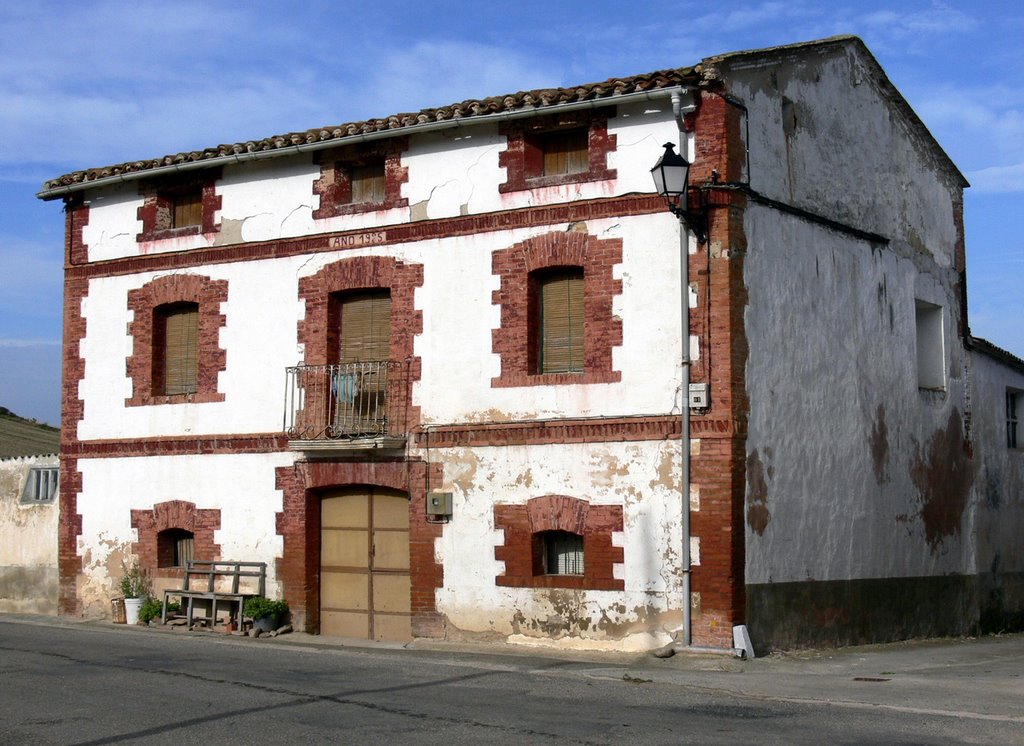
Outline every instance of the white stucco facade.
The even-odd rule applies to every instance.
[[[346,489],[377,489],[409,497],[410,612],[413,635],[638,650],[670,642],[689,605],[698,644],[731,645],[732,624],[748,624],[765,647],[969,630],[987,592],[994,619],[1017,608],[1023,559],[1011,536],[1022,521],[1020,452],[999,445],[999,396],[1022,383],[1016,365],[971,351],[964,301],[963,179],[858,40],[839,40],[707,59],[699,67],[640,76],[626,92],[555,104],[396,129],[390,151],[381,129],[365,139],[217,160],[203,188],[203,224],[175,233],[145,225],[168,178],[129,173],[122,183],[84,184],[71,198],[68,282],[65,469],[75,487],[61,505],[72,529],[60,578],[63,608],[91,615],[106,614],[123,560],[157,550],[158,534],[194,520],[206,551],[227,559],[267,562],[270,593],[288,598],[298,627],[317,632],[321,618],[321,501]],[[308,439],[285,429],[318,402],[312,384],[290,400],[287,367],[319,368],[339,361],[338,303],[365,290],[390,294],[389,357],[409,377],[388,387],[387,400],[403,402],[402,429],[377,440],[357,431],[332,444],[334,420]],[[147,290],[186,287],[214,288],[215,307],[200,308],[198,356],[213,360],[194,394],[139,396],[139,386],[158,379],[156,310],[192,297],[136,302]],[[583,278],[583,370],[551,373],[538,368],[539,282],[568,268]],[[708,242],[698,242],[651,192],[650,168],[670,141],[692,161],[689,221],[707,220]],[[384,202],[341,205],[327,183],[386,151]],[[573,129],[585,136],[587,167],[565,175],[537,171],[545,136]],[[708,384],[710,403],[691,410],[689,482],[684,484],[681,433],[683,339],[688,345],[691,382]],[[551,533],[581,537],[584,571],[546,572]],[[930,608],[875,613],[892,597],[937,599],[944,626],[927,626]],[[142,555],[167,587],[181,572]],[[451,494],[451,514],[428,513],[427,499]],[[336,377],[325,379],[321,399],[343,400]],[[681,288],[680,253],[688,258],[688,288]],[[683,494],[688,494],[690,534],[684,535]],[[188,161],[192,189],[204,164]]]

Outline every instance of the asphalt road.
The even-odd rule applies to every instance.
[[[976,687],[955,685],[959,674],[921,678],[923,687],[934,686],[940,703],[922,707],[896,689],[882,689],[899,674],[874,671],[883,661],[865,666],[862,657],[842,663],[829,657],[766,661],[670,660],[580,657],[571,660],[531,655],[500,655],[486,651],[359,648],[290,642],[284,637],[268,642],[201,633],[172,633],[95,624],[50,623],[0,616],[0,744],[191,744],[422,743],[426,744],[535,743],[582,744],[662,743],[855,744],[1024,743],[1024,703],[1020,698],[1020,665],[995,652],[1004,666]],[[1007,701],[986,711],[987,686],[1002,691]],[[822,677],[814,687],[815,664]]]

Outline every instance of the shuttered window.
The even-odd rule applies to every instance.
[[[155,311],[154,370],[154,391],[167,396],[196,393],[198,380],[198,303],[176,303],[158,307]]]
[[[391,300],[389,290],[347,294],[341,298],[339,346],[339,363],[347,363],[388,360],[390,345],[390,330]]]
[[[584,368],[584,276],[582,268],[568,268],[545,274],[538,279],[540,307],[539,352],[539,373],[582,373]]]
[[[200,226],[202,222],[202,189],[200,187],[184,192],[175,194],[170,197],[171,203],[171,228],[179,228],[193,226]]]
[[[538,143],[543,153],[542,175],[546,176],[578,173],[588,171],[589,165],[588,132],[586,128],[579,128],[570,130],[544,133],[538,137]]]
[[[385,201],[385,175],[384,162],[376,164],[350,167],[351,181],[351,203],[379,203]]]

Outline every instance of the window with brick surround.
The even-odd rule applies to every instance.
[[[136,236],[139,242],[177,238],[185,236],[219,232],[219,224],[215,222],[216,212],[221,208],[222,198],[216,194],[215,185],[220,176],[220,169],[211,169],[189,179],[171,181],[163,180],[145,184],[139,188],[145,202],[138,208],[137,217],[143,224],[142,232]]]
[[[583,373],[584,337],[584,273],[582,267],[557,268],[531,273],[531,305],[535,319],[531,320],[532,337],[530,344],[537,358],[536,364],[530,366],[538,373]]]
[[[138,541],[132,544],[131,550],[139,559],[141,565],[153,575],[159,577],[182,577],[186,560],[196,558],[210,560],[220,559],[220,546],[214,542],[215,532],[221,528],[220,509],[200,509],[190,502],[173,500],[156,504],[150,509],[134,509],[130,511],[130,524],[138,533]]]
[[[1013,449],[1019,448],[1018,433],[1018,425],[1019,411],[1021,399],[1021,392],[1014,390],[1006,389],[1006,421],[1007,447]]]
[[[492,349],[501,358],[501,374],[490,382],[493,387],[604,383],[620,381],[622,372],[612,369],[612,348],[622,343],[622,322],[612,314],[612,299],[621,292],[622,282],[613,277],[613,266],[622,261],[621,239],[598,239],[585,233],[560,231],[541,235],[492,254],[492,270],[500,279],[500,288],[493,293],[492,300],[501,307],[501,326],[492,333]],[[545,318],[545,308],[558,312]]]
[[[218,392],[219,373],[226,368],[226,352],[220,347],[220,332],[227,319],[221,312],[221,304],[227,300],[227,281],[191,274],[177,274],[160,277],[128,293],[128,307],[133,316],[127,328],[132,340],[132,353],[127,362],[127,373],[132,382],[132,396],[126,400],[126,406],[135,406],[189,402],[197,403],[224,401],[224,395]]]
[[[499,504],[494,507],[495,528],[503,532],[503,542],[495,547],[495,559],[504,562],[504,571],[494,580],[498,586],[534,588],[567,588],[601,590],[622,590],[625,582],[615,577],[614,566],[623,562],[623,549],[612,544],[612,534],[623,530],[622,507],[618,505],[592,505],[588,501],[563,495],[548,495],[533,498],[520,505]]]
[[[499,191],[506,192],[615,178],[616,172],[607,166],[607,155],[615,150],[615,135],[608,135],[607,124],[610,108],[586,112],[574,112],[535,117],[528,120],[504,125],[500,130],[507,138],[507,149],[499,154],[499,165],[506,169],[506,181],[499,186]]]
[[[154,393],[166,396],[195,393],[197,389],[198,367],[198,303],[185,303],[164,304],[154,309],[153,372],[152,376]]]
[[[396,138],[389,140],[346,147],[321,153],[317,156],[321,171],[320,178],[313,183],[313,193],[319,196],[319,207],[313,211],[313,218],[318,219],[408,206],[408,200],[401,196],[402,185],[408,180],[408,169],[401,164],[401,154],[407,147],[407,138]]]

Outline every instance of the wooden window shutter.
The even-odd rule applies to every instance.
[[[339,347],[339,363],[345,363],[389,360],[391,303],[390,292],[385,290],[356,293],[344,296],[341,300]]]
[[[171,227],[178,228],[193,226],[202,226],[202,188],[200,187],[171,196],[172,206],[172,218]]]
[[[543,152],[543,175],[561,175],[584,172],[589,169],[588,131],[582,128],[565,131],[554,132],[545,134],[541,145]]]
[[[160,307],[157,311],[157,332],[162,338],[158,339],[155,348],[162,364],[162,395],[188,394],[197,392],[198,374],[198,322],[199,318],[198,303],[179,303]]]
[[[384,162],[374,164],[350,167],[351,185],[351,203],[379,203],[385,201],[385,173]]]
[[[547,276],[540,281],[540,373],[582,373],[584,366],[584,279],[582,268],[570,268]]]

